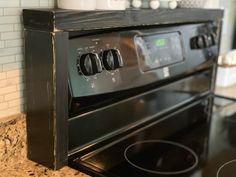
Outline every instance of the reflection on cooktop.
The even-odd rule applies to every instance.
[[[178,113],[161,122],[155,123],[141,130],[130,135],[126,138],[96,150],[76,160],[72,165],[76,168],[85,167],[101,174],[107,177],[236,177],[236,109],[231,109],[227,112],[227,108],[217,106],[210,121],[207,114],[197,114],[202,111],[205,107],[199,104]]]

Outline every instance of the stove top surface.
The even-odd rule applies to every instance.
[[[202,116],[196,112],[199,108],[196,104],[191,111],[183,111],[173,118],[169,118],[157,124],[154,123],[136,132],[131,133],[128,137],[119,140],[83,156],[72,163],[72,166],[79,169],[83,169],[90,174],[95,173],[99,176],[122,177],[157,177],[161,176],[184,177],[236,177],[236,104],[228,101],[218,99],[214,108],[214,113],[211,120],[207,122],[199,121],[199,123],[190,125],[186,118],[187,116],[192,118]],[[173,136],[162,139],[171,132],[178,132]],[[179,129],[175,127],[180,127]]]

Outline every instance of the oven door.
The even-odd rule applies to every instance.
[[[212,97],[209,96],[182,107],[165,116],[157,118],[156,121],[142,127],[137,130],[130,133],[105,145],[86,154],[76,154],[71,156],[69,162],[69,166],[93,176],[120,177],[157,177],[161,176],[188,177],[200,166],[205,162],[207,156],[208,142],[209,119],[211,115],[210,109],[212,104]]]
[[[116,101],[104,106],[99,107],[93,110],[82,113],[69,119],[69,154],[73,154],[77,152],[93,148],[97,148],[99,145],[111,140],[118,136],[122,136],[154,121],[161,121],[163,116],[187,106],[192,102],[201,99],[211,93],[212,74],[212,70],[211,69],[189,76],[163,86],[142,93],[122,100],[117,102]],[[112,100],[117,96],[115,92],[110,99]],[[96,102],[96,97],[94,100],[90,100],[89,103]],[[83,105],[83,102],[78,102],[79,105]]]

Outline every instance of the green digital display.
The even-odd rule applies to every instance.
[[[166,46],[167,42],[166,39],[158,39],[155,41],[155,45],[158,47],[162,47]]]

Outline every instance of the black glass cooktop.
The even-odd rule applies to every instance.
[[[161,177],[165,176],[180,177],[236,177],[236,104],[231,101],[217,98],[215,103],[213,116],[210,116],[206,110],[206,101],[193,104],[189,107],[178,111],[158,122],[154,122],[143,128],[105,146],[83,156],[71,162],[71,166],[92,176],[123,177]]]

